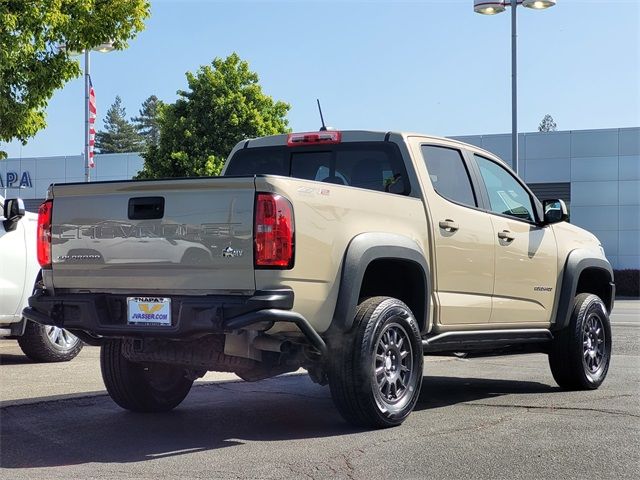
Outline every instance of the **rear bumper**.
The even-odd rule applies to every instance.
[[[266,309],[289,310],[293,307],[294,294],[291,290],[256,291],[253,296],[223,296],[219,295],[205,296],[171,296],[172,326],[132,325],[127,323],[127,295],[107,294],[67,294],[52,296],[39,292],[29,298],[29,307],[24,309],[23,314],[28,319],[44,324],[72,330],[81,330],[96,336],[118,337],[122,336],[189,337],[212,333],[221,333],[227,330],[226,323],[245,314]]]
[[[171,312],[172,322],[171,326],[131,325],[127,323],[127,295],[101,294],[74,294],[51,296],[42,290],[29,298],[29,306],[23,310],[24,317],[35,322],[67,329],[85,332],[94,337],[144,337],[183,338],[196,337],[213,333],[221,333],[247,327],[252,325],[261,330],[267,330],[278,318],[279,312],[284,316],[290,316],[293,305],[293,290],[281,290],[259,291],[252,296],[222,295],[196,296],[171,296]],[[261,316],[260,312],[270,312]],[[249,321],[241,321],[249,316]]]
[[[292,311],[294,296],[293,291],[289,289],[258,291],[252,296],[172,296],[171,310],[172,326],[129,325],[127,321],[127,295],[105,294],[71,294],[51,296],[42,291],[29,298],[29,306],[23,310],[24,317],[38,323],[87,333],[94,338],[105,337],[155,337],[175,339],[191,338],[214,333],[223,333],[250,327],[261,330],[268,330],[275,322],[284,322],[296,324],[314,347],[322,353],[326,351],[325,343],[302,315]]]

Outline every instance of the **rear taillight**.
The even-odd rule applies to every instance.
[[[341,142],[341,132],[337,131],[319,131],[321,132],[293,133],[288,135],[287,144],[290,147],[296,146],[333,144],[337,144]]]
[[[279,195],[270,193],[258,193],[256,200],[254,234],[254,259],[256,267],[286,269],[293,267],[294,257],[294,226],[292,206],[287,199]]]
[[[40,205],[38,215],[37,242],[37,256],[39,264],[44,268],[50,267],[52,262],[51,253],[51,232],[52,212],[53,200],[48,200]]]

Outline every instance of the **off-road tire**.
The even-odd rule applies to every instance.
[[[186,377],[184,368],[165,364],[131,362],[122,355],[122,340],[110,340],[101,346],[101,368],[103,380],[110,396],[121,408],[136,412],[165,412],[171,410],[180,404],[190,391],[193,380]]]
[[[76,357],[83,348],[83,342],[78,338],[61,329],[38,324],[27,320],[25,328],[24,334],[17,339],[18,344],[25,355],[30,359],[36,362],[62,362],[69,361]],[[58,344],[51,338],[48,332],[55,329],[56,334],[64,336]]]
[[[367,428],[385,428],[400,425],[412,411],[419,397],[423,374],[423,352],[418,324],[409,307],[399,300],[391,297],[378,296],[365,299],[358,305],[352,330],[331,346],[329,381],[332,398],[337,408],[345,420],[354,425]],[[392,384],[395,385],[396,399],[393,394]]]
[[[598,296],[583,292],[575,297],[569,325],[558,333],[553,341],[549,355],[549,362],[554,379],[561,388],[568,390],[588,390],[597,389],[605,379],[610,365],[612,346],[610,321],[605,305]]]

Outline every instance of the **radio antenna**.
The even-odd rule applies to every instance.
[[[317,99],[317,103],[321,120],[322,124],[322,126],[320,129],[320,131],[327,131],[327,128],[325,124],[321,107],[319,99]]]

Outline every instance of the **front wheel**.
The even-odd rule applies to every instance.
[[[60,362],[69,361],[76,357],[83,348],[83,342],[77,337],[66,330],[53,326],[45,325],[41,325],[35,322],[27,321],[25,328],[24,334],[18,338],[18,344],[25,355],[32,360],[38,362]]]
[[[184,369],[177,366],[163,364],[149,363],[143,364],[130,361],[122,353],[122,340],[110,340],[101,346],[101,368],[103,380],[110,396],[118,405],[125,409],[137,412],[163,412],[171,410],[180,404],[190,391],[193,381],[186,377]]]
[[[332,346],[332,365],[329,377],[330,388],[333,400],[341,414],[350,424],[369,428],[386,428],[401,424],[412,411],[418,399],[422,382],[423,370],[423,352],[418,325],[410,309],[402,301],[389,297],[371,297],[358,304],[353,330],[344,336],[340,345]]]
[[[549,362],[553,376],[560,387],[569,390],[582,390],[597,389],[605,379],[610,364],[612,345],[611,330],[609,318],[605,305],[597,295],[582,293],[575,297],[573,309],[569,325],[559,333],[554,340],[549,355]]]

